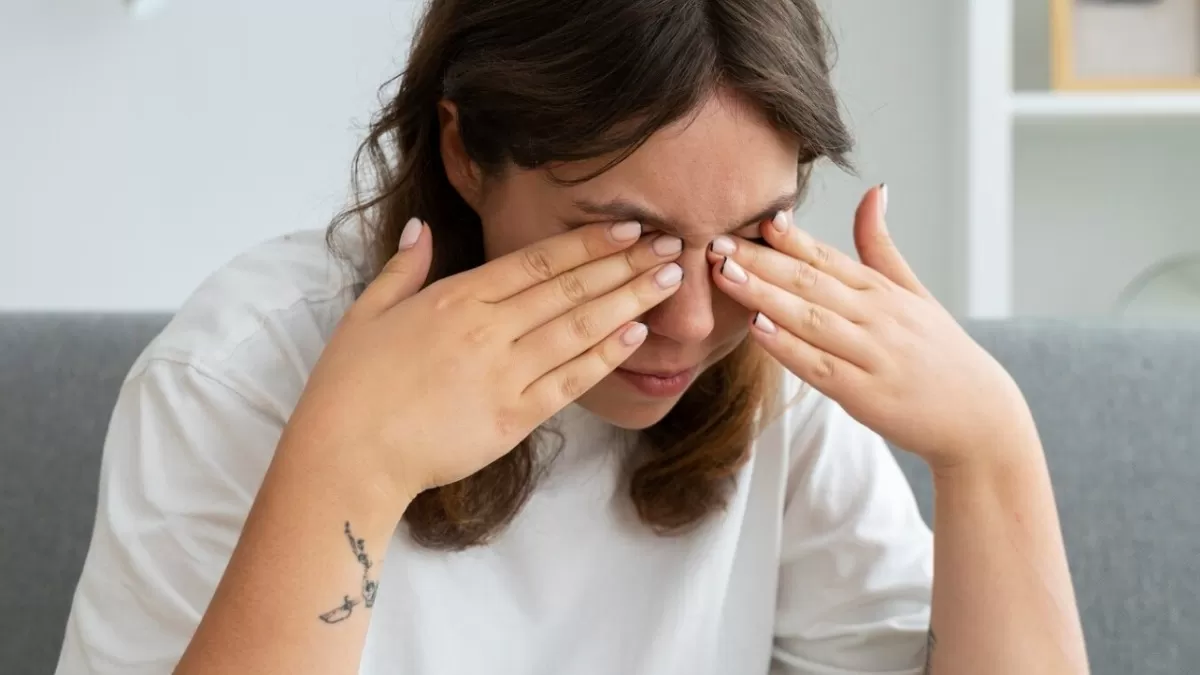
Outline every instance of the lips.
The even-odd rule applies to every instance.
[[[677,396],[683,393],[694,379],[697,369],[694,367],[689,369],[669,371],[665,370],[649,371],[620,368],[615,371],[618,376],[643,395],[655,398],[668,398]]]
[[[660,378],[670,378],[687,374],[695,370],[695,368],[687,368],[675,370],[648,370],[633,368],[623,368],[619,369],[637,375],[641,375]]]

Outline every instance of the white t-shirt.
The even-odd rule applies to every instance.
[[[361,675],[556,675],[907,674],[920,672],[928,623],[932,572],[932,537],[919,514],[910,488],[882,439],[810,389],[759,437],[728,509],[686,536],[658,537],[629,517],[614,450],[616,430],[574,405],[558,417],[567,443],[523,511],[493,544],[457,554],[426,550],[413,545],[401,526],[389,544],[360,669]],[[321,232],[305,232],[265,243],[231,262],[206,281],[132,367],[120,393],[104,448],[97,521],[66,631],[57,674],[169,674],[184,650],[225,568],[283,428],[332,330],[361,287],[362,271],[329,255]],[[792,377],[783,395],[792,401],[804,387]]]

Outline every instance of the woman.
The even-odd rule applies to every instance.
[[[886,235],[886,189],[869,190],[853,223],[861,264],[810,238],[790,217],[815,160],[842,161],[850,146],[831,88],[822,21],[812,0],[506,0],[432,0],[395,95],[374,124],[361,154],[375,171],[358,204],[324,238],[301,234],[258,247],[209,279],[135,365],[121,393],[107,441],[96,530],[67,631],[59,673],[438,673],[1085,673],[1079,625],[1040,444],[1026,405],[1009,376],[965,335],[915,278]],[[936,477],[938,537],[933,542],[880,435],[926,459]]]

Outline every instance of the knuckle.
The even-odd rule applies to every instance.
[[[560,292],[571,304],[578,304],[587,299],[589,292],[586,282],[576,273],[567,273],[556,277]]]
[[[470,298],[469,291],[469,286],[459,283],[458,279],[445,278],[432,283],[423,292],[432,302],[434,311],[451,311],[460,309]]]
[[[606,228],[597,230],[596,236],[585,237],[582,243],[587,259],[592,260],[601,258],[608,254],[611,250],[611,245],[607,237]]]
[[[814,259],[818,267],[824,267],[828,265],[832,258],[832,253],[829,247],[820,243],[814,243],[812,247],[813,255]]]
[[[626,314],[630,318],[654,306],[662,301],[664,291],[650,278],[628,286],[620,303],[623,308],[627,308]]]
[[[583,395],[586,391],[586,385],[578,375],[572,374],[564,376],[558,384],[559,393],[563,400],[573,401]]]
[[[544,281],[554,277],[554,268],[549,254],[542,246],[533,246],[524,250],[521,258],[522,264],[529,275],[533,278],[539,281]]]
[[[609,373],[615,370],[623,363],[626,358],[621,347],[616,343],[611,341],[603,345],[597,352],[598,359],[605,372]]]
[[[794,289],[802,291],[811,289],[817,284],[818,278],[817,270],[813,266],[803,263],[799,263],[795,269],[792,278],[792,285]]]
[[[802,320],[803,324],[807,329],[814,330],[820,330],[826,323],[825,310],[816,305],[809,305],[803,312]]]
[[[834,378],[837,372],[836,362],[832,356],[826,353],[822,353],[819,357],[814,367],[814,374],[819,380],[827,381]]]
[[[580,312],[571,317],[568,323],[568,330],[573,337],[586,341],[593,339],[597,331],[597,327],[593,318],[587,313]]]
[[[636,250],[631,248],[622,251],[622,258],[628,275],[632,275],[638,273],[642,267],[639,262]]]
[[[435,312],[453,312],[459,305],[461,300],[459,296],[448,291],[444,287],[433,292],[433,308]]]

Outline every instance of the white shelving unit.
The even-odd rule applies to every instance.
[[[1090,119],[1135,119],[1173,117],[1200,117],[1200,94],[1181,93],[1099,94],[1088,93],[1018,92],[1012,96],[1012,115],[1017,123],[1050,120],[1080,121]]]
[[[1057,204],[1042,209],[1021,199],[1037,200],[1052,192],[1042,186],[1058,177],[1094,173],[1099,157],[1115,166],[1140,160],[1137,189],[1172,193],[1171,187],[1155,188],[1156,176],[1147,177],[1145,166],[1153,161],[1104,154],[1110,141],[1121,151],[1140,148],[1142,133],[1159,147],[1171,147],[1173,137],[1162,135],[1168,121],[1194,120],[1200,130],[1200,92],[1071,93],[1050,91],[1016,91],[1014,85],[1014,0],[968,0],[963,7],[963,114],[961,172],[961,228],[959,282],[963,290],[958,309],[971,318],[1002,318],[1026,313],[1017,298],[1037,293],[1023,287],[1018,294],[1017,282],[1024,279],[1031,266],[1050,258],[1044,251],[1029,252],[1043,241],[1028,244],[1030,226],[1014,223],[1014,214],[1021,212],[1027,221],[1032,209],[1038,227],[1049,228],[1070,211]],[[1096,199],[1109,200],[1095,210],[1118,213],[1099,237],[1125,233],[1134,227],[1145,227],[1147,244],[1136,251],[1141,257],[1110,273],[1103,290],[1107,297],[1151,258],[1170,245],[1171,235],[1152,231],[1158,221],[1178,222],[1184,209],[1195,209],[1198,189],[1179,197],[1179,205],[1159,206],[1144,222],[1108,204],[1124,205],[1116,200],[1160,200],[1160,193],[1113,196],[1121,184],[1118,169],[1105,169],[1105,185],[1095,188]],[[1063,273],[1084,275],[1086,259],[1093,254],[1085,238],[1079,249],[1066,252],[1065,262],[1075,265]],[[1098,245],[1097,266],[1121,257],[1124,240]],[[1077,221],[1071,234],[1045,234],[1045,241],[1060,243],[1079,239]],[[1067,181],[1081,203],[1093,197],[1085,183]],[[1176,186],[1187,166],[1175,156],[1171,165]],[[1184,231],[1181,245],[1200,246],[1200,235]],[[1039,173],[1036,180],[1015,173],[1033,166]],[[1194,183],[1200,188],[1200,157],[1196,157]],[[1056,272],[1037,269],[1039,283]],[[1017,242],[1020,227],[1027,236],[1024,250]],[[1056,153],[1028,144],[1053,144]],[[1033,313],[1057,312],[1040,305]],[[1061,313],[1080,314],[1069,305]],[[1022,152],[1037,159],[1021,161]],[[1194,225],[1200,233],[1200,214]],[[1027,193],[1016,193],[1023,184]],[[1093,298],[1093,309],[1101,304]]]

